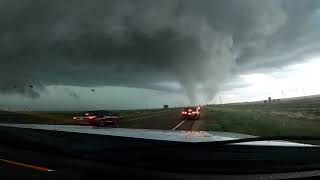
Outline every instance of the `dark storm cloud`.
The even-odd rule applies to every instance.
[[[75,99],[79,99],[80,97],[77,92],[69,88],[64,88],[64,89],[68,95]]]
[[[103,1],[96,0],[58,1],[28,0],[24,1],[10,0],[1,0],[0,5],[0,93],[18,93],[35,97],[39,96],[39,92],[48,85],[65,85],[94,87],[107,85],[143,88],[174,92],[183,90],[194,104],[197,100],[199,94],[197,90],[201,88],[201,95],[210,101],[219,89],[221,82],[237,73],[268,66],[273,67],[289,63],[298,56],[303,58],[319,50],[319,13],[320,1],[307,0],[303,1],[296,0],[282,1],[234,0],[220,1],[163,0],[159,1],[149,0],[123,0]],[[182,88],[171,88],[159,85],[166,82],[179,82]],[[34,88],[30,88],[29,84],[33,84]]]

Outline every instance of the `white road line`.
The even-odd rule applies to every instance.
[[[176,129],[185,122],[185,120],[184,120],[181,122],[176,126],[171,130],[174,130]]]

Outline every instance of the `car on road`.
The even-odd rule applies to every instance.
[[[108,125],[110,125],[114,127],[118,127],[119,125],[119,121],[121,118],[121,116],[116,115],[116,114],[109,111],[104,110],[100,110],[98,111],[89,111],[82,113],[78,116],[73,117],[73,124],[76,125],[92,125],[102,127]]]
[[[200,119],[200,109],[196,107],[187,107],[189,108],[185,108],[181,113],[181,118],[184,119],[193,119],[197,120]]]

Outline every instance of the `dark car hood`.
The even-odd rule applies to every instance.
[[[114,136],[124,137],[139,138],[157,140],[167,141],[186,142],[210,142],[231,140],[255,137],[255,136],[244,134],[228,132],[204,131],[181,131],[144,129],[113,128],[100,128],[92,126],[86,126],[64,125],[52,125],[30,124],[10,124],[0,123],[0,126],[5,127],[25,128],[30,129],[50,130],[57,131],[78,133],[87,134],[105,135]],[[313,145],[297,143],[285,141],[260,141],[258,142],[251,142],[239,143],[237,144],[254,145],[259,145],[282,146],[311,146]]]

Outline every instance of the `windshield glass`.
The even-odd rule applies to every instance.
[[[0,4],[0,123],[62,125],[85,128],[95,127],[114,132],[117,127],[119,131],[140,129],[155,130],[165,130],[168,135],[173,132],[199,132],[214,135],[214,132],[228,132],[259,136],[320,136],[320,20],[320,1],[308,0],[271,0],[265,1],[239,0],[203,0],[199,1],[189,0],[111,0],[101,1],[95,0],[59,1],[27,0],[22,1],[10,0],[2,0]],[[183,113],[191,108],[193,113]]]

